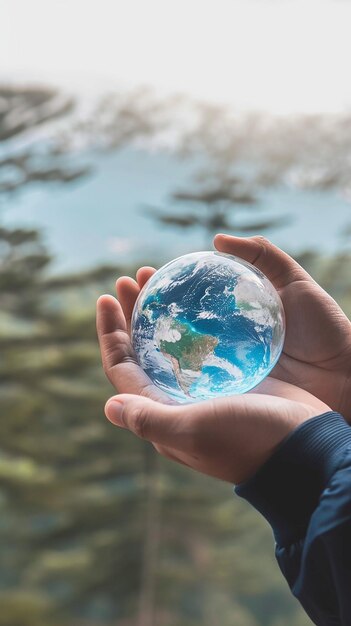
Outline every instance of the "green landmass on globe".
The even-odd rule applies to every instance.
[[[191,385],[195,377],[201,374],[202,367],[204,362],[213,352],[219,341],[216,337],[200,333],[195,330],[188,324],[172,319],[169,326],[169,330],[174,338],[174,341],[160,340],[160,350],[164,356],[170,360],[174,370],[177,381],[183,391],[188,393]]]

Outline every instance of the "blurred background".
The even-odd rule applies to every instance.
[[[272,533],[262,518],[232,494],[232,486],[189,471],[157,456],[151,445],[112,427],[103,416],[104,401],[114,392],[103,376],[95,330],[95,300],[100,293],[113,292],[116,277],[134,273],[140,264],[160,265],[182,253],[211,248],[213,233],[221,231],[243,235],[264,234],[295,257],[351,315],[351,87],[349,79],[351,3],[345,0],[181,0],[165,2],[161,0],[0,0],[0,543],[0,626],[307,626],[311,624],[289,592],[275,562]]]

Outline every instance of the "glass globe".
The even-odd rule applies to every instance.
[[[155,384],[177,402],[192,402],[222,396],[244,393],[256,386],[267,376],[277,362],[283,347],[285,332],[285,318],[281,300],[276,290],[266,276],[253,265],[235,256],[211,251],[204,251],[184,255],[166,264],[153,275],[141,290],[134,307],[131,325],[132,342],[139,364]]]

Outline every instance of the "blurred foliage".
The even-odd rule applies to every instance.
[[[41,183],[52,182],[69,183],[90,173],[90,167],[74,164],[67,165],[67,159],[72,151],[72,146],[66,139],[64,134],[47,135],[33,134],[33,130],[38,131],[57,121],[73,112],[75,107],[73,99],[62,95],[57,90],[40,87],[22,88],[10,86],[0,86],[0,144],[7,144],[3,156],[0,150],[0,193],[12,193],[21,189],[29,183]],[[11,142],[21,136],[20,144]]]
[[[0,86],[0,195],[15,192],[32,183],[70,183],[92,172],[92,164],[83,162],[93,151],[109,151],[129,147],[169,150],[180,158],[195,157],[198,162],[196,175],[185,189],[176,190],[169,199],[171,208],[145,207],[160,223],[183,228],[203,226],[208,236],[218,229],[234,229],[246,233],[269,230],[282,224],[288,217],[257,219],[249,214],[242,216],[242,212],[260,208],[260,196],[270,187],[288,186],[311,191],[336,190],[348,198],[351,190],[350,162],[351,158],[351,113],[277,116],[256,112],[243,113],[225,105],[217,105],[194,100],[181,94],[165,97],[158,96],[152,89],[145,87],[118,91],[100,98],[86,110],[82,110],[73,99],[52,88]]]
[[[0,490],[2,559],[0,567],[1,625],[12,626],[83,624],[168,625],[209,625],[274,626],[283,617],[288,625],[295,626],[296,608],[274,562],[271,532],[251,509],[231,495],[231,486],[194,473],[158,457],[151,446],[124,431],[117,431],[103,418],[103,405],[111,390],[102,373],[96,338],[93,303],[98,292],[109,290],[113,282],[110,270],[87,273],[79,285],[76,277],[47,278],[45,269],[51,259],[35,231],[3,229],[0,233],[0,274],[2,301],[0,320],[0,347],[1,415]],[[81,303],[72,307],[72,291]]]
[[[165,97],[157,96],[149,87],[114,93],[101,99],[88,119],[79,125],[79,129],[90,133],[90,141],[96,147],[107,149],[119,148],[127,144],[172,150],[183,157],[200,155],[204,159],[199,167],[198,178],[204,182],[215,182],[235,179],[235,184],[243,187],[243,205],[247,204],[247,198],[257,197],[259,191],[271,186],[285,184],[303,189],[316,190],[335,189],[349,195],[351,183],[350,163],[351,155],[351,112],[340,113],[300,114],[277,116],[259,112],[240,112],[229,106],[193,100],[181,94]]]
[[[163,209],[158,211],[151,207],[148,209],[151,215],[161,224],[183,228],[200,227],[204,228],[206,245],[216,232],[233,230],[237,233],[261,233],[282,225],[287,221],[286,217],[258,220],[238,220],[235,209],[245,207],[247,213],[248,209],[257,208],[258,201],[250,187],[245,188],[245,181],[237,176],[216,179],[215,184],[206,182],[200,186],[195,182],[191,188],[175,191],[171,199],[186,206],[186,213],[172,212]],[[190,212],[189,207],[194,207],[195,211]]]
[[[157,456],[151,445],[113,427],[103,416],[103,404],[113,390],[103,377],[95,330],[94,302],[99,293],[110,291],[117,275],[135,273],[134,267],[100,267],[69,276],[50,276],[51,257],[37,230],[0,227],[0,442],[0,537],[3,555],[0,566],[0,626],[232,626],[306,626],[310,623],[291,596],[274,560],[271,531],[259,516],[242,501],[233,497],[231,486],[190,471]],[[351,151],[346,119],[314,117],[276,121],[254,115],[236,118],[224,108],[188,102],[182,96],[160,101],[147,89],[105,97],[90,117],[76,121],[74,102],[47,88],[0,88],[0,195],[7,196],[34,182],[70,182],[90,171],[75,160],[77,135],[96,149],[113,150],[128,144],[168,146],[173,142],[174,150],[182,157],[200,152],[206,157],[192,186],[175,191],[172,199],[182,210],[152,211],[160,222],[181,227],[201,226],[206,233],[240,224],[245,232],[264,230],[274,224],[252,217],[239,223],[234,209],[249,211],[258,206],[260,192],[265,186],[290,182],[324,188],[332,185],[345,191],[349,183],[343,161]],[[307,253],[299,259],[351,315],[351,290],[348,254],[330,259]],[[67,125],[52,132],[50,122],[60,123],[67,118]]]

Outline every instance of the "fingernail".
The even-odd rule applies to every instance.
[[[248,237],[242,237],[237,235],[224,233],[219,233],[219,234],[215,236],[218,236],[229,239],[234,239],[232,238],[241,239],[245,239]]]
[[[112,400],[106,405],[105,410],[106,417],[114,424],[118,426],[123,427],[123,423],[122,423],[121,419],[123,408],[123,404],[120,402],[116,400]]]

